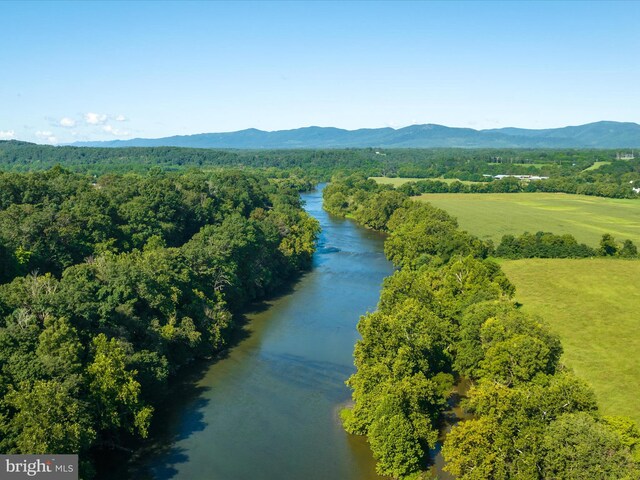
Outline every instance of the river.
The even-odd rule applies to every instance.
[[[208,480],[285,480],[289,479],[348,480],[377,479],[374,461],[365,439],[346,434],[340,424],[338,414],[340,407],[350,400],[350,392],[344,382],[354,370],[352,352],[358,336],[356,328],[360,315],[376,308],[383,278],[392,273],[392,267],[383,254],[383,236],[358,226],[352,221],[331,216],[322,209],[322,192],[318,190],[302,195],[307,211],[319,221],[322,228],[312,270],[304,275],[288,292],[248,314],[247,337],[231,348],[226,356],[203,369],[190,388],[171,402],[172,408],[157,412],[155,422],[159,425],[151,442],[126,464],[112,470],[116,478]]]

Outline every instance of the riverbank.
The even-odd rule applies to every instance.
[[[346,434],[335,418],[335,407],[349,400],[350,394],[344,382],[354,370],[352,350],[358,336],[355,326],[361,314],[375,309],[383,279],[393,272],[383,253],[383,235],[358,226],[352,221],[333,217],[322,210],[321,190],[302,195],[308,212],[320,221],[322,228],[312,270],[301,277],[289,291],[247,314],[246,337],[229,351],[225,357],[203,369],[163,416],[154,439],[115,475],[101,479],[243,479],[248,478],[278,480],[284,478],[368,480],[377,478],[374,461],[365,439]]]

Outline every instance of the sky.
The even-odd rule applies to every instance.
[[[55,144],[89,140],[106,140],[233,131],[249,128],[277,130],[316,125],[350,129],[404,126],[427,123],[482,129],[506,127],[549,128],[607,120],[640,122],[640,1],[564,2],[543,1],[529,2],[368,2],[268,2],[0,2],[0,138]]]

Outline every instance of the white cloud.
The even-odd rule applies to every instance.
[[[14,130],[10,130],[4,131],[0,130],[0,140],[10,140],[15,138],[15,132]]]
[[[115,136],[128,136],[131,134],[127,131],[117,129],[110,125],[106,125],[102,127],[102,130]]]
[[[121,114],[119,116],[118,114],[115,118],[116,121],[121,122],[127,121],[128,119],[127,117]]]
[[[49,143],[56,143],[57,139],[51,131],[38,131],[35,133],[36,137]]]
[[[63,127],[70,128],[75,126],[76,125],[76,121],[68,117],[64,117],[59,121],[59,125]]]
[[[108,118],[109,117],[105,114],[100,114],[92,112],[89,112],[84,114],[84,118],[86,123],[90,125],[101,125],[105,124]]]

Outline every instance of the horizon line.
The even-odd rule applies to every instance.
[[[579,127],[593,124],[604,123],[611,123],[640,125],[640,120],[636,122],[632,121],[608,120],[599,120],[590,122],[576,124],[546,127],[542,128],[532,128],[513,126],[490,128],[475,128],[468,126],[464,127],[448,125],[437,123],[414,123],[403,126],[394,127],[389,125],[378,127],[361,127],[352,129],[332,126],[309,125],[291,128],[286,128],[271,130],[265,130],[254,127],[248,127],[236,130],[222,131],[207,131],[195,133],[176,134],[158,137],[142,137],[144,136],[121,138],[117,138],[109,140],[81,140],[70,143],[36,144],[45,145],[71,146],[78,143],[110,143],[119,141],[124,142],[134,140],[156,140],[165,138],[180,137],[188,137],[201,135],[220,134],[229,134],[243,132],[253,130],[264,133],[270,133],[291,131],[314,128],[343,130],[341,131],[353,132],[363,130],[377,130],[390,129],[396,131],[417,126],[436,126],[454,129],[469,130],[473,130],[478,132],[511,129],[538,131],[575,127]],[[12,140],[24,141],[17,138]]]

